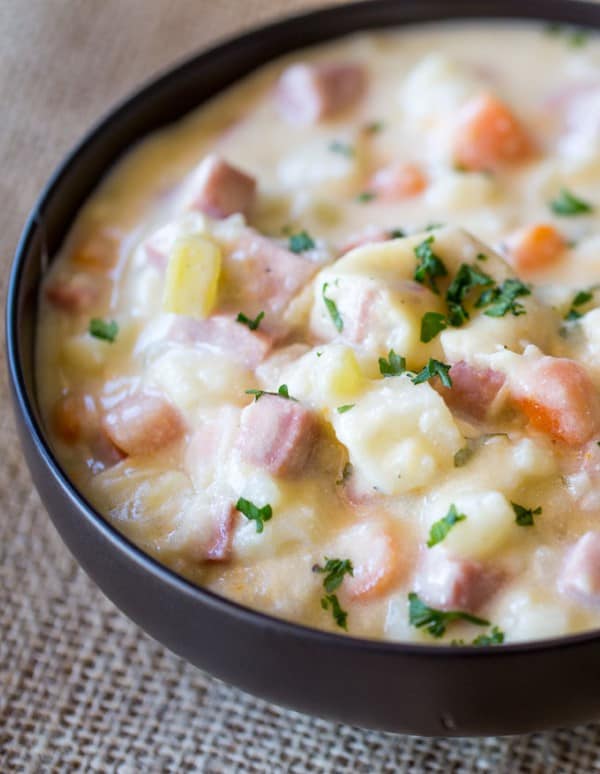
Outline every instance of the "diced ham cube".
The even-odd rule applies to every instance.
[[[525,415],[534,429],[547,434],[554,440],[562,442],[570,446],[581,446],[600,430],[600,396],[582,364],[569,359],[544,356],[527,367],[511,384],[511,393],[515,402]]]
[[[219,507],[215,509],[214,532],[211,541],[206,545],[203,558],[208,561],[223,561],[231,558],[232,544],[234,527],[237,516],[237,511],[232,503],[222,503]]]
[[[74,274],[68,277],[58,277],[46,289],[46,297],[52,305],[70,314],[76,314],[89,311],[99,299],[104,287],[97,279],[85,274]]]
[[[252,369],[262,362],[270,350],[272,345],[271,339],[260,331],[252,331],[246,326],[229,317],[216,315],[203,320],[186,317],[178,317],[171,326],[167,335],[169,339],[191,345],[206,345],[222,351]]]
[[[77,245],[72,254],[72,261],[86,269],[99,270],[107,270],[113,268],[119,257],[119,250],[122,234],[117,229],[105,227],[95,231]]]
[[[353,249],[369,244],[380,243],[396,238],[394,230],[388,229],[384,229],[378,226],[370,225],[361,232],[352,234],[340,245],[338,252],[339,256],[343,255]]]
[[[369,191],[375,192],[380,200],[389,201],[396,201],[415,196],[423,192],[427,184],[427,180],[422,170],[417,164],[397,162],[380,169],[375,173],[367,187]]]
[[[237,445],[242,460],[280,476],[295,476],[300,474],[308,462],[319,435],[319,424],[317,416],[312,411],[293,400],[271,395],[263,395],[242,411],[241,427]]]
[[[98,421],[97,412],[94,398],[90,395],[79,393],[65,393],[56,403],[53,408],[51,418],[54,431],[59,438],[67,443],[74,444],[85,439],[91,430],[97,427]]]
[[[600,605],[600,532],[590,531],[583,535],[568,551],[559,576],[558,585],[560,591],[577,599],[585,604]]]
[[[281,318],[291,300],[299,293],[318,270],[319,265],[288,250],[273,240],[260,234],[252,229],[244,229],[241,235],[228,246],[223,265],[223,272],[228,282],[222,293],[227,310],[236,314],[240,311],[252,319],[264,310],[265,316],[261,323],[261,330],[277,338],[287,334],[287,326]]]
[[[174,442],[184,434],[185,429],[182,417],[172,404],[159,394],[143,391],[139,391],[124,398],[104,415],[102,422],[105,431],[112,442],[127,455],[136,456],[151,454]]]
[[[479,171],[492,170],[504,164],[511,164],[528,160],[533,155],[533,144],[526,130],[505,104],[492,95],[484,94],[472,100],[464,107],[458,120],[454,149],[455,162],[468,170]]]
[[[310,65],[305,63],[297,63],[287,68],[283,73],[278,83],[276,96],[278,109],[283,117],[291,124],[309,125],[334,116],[355,104],[365,92],[367,80],[365,68],[361,65],[350,63],[331,63]]]
[[[451,410],[467,419],[482,421],[486,418],[492,404],[505,381],[504,375],[492,369],[478,369],[474,368],[464,361],[459,361],[452,366],[449,372],[452,382],[452,387],[448,388],[437,382],[432,383]]]
[[[421,560],[414,579],[414,589],[429,606],[444,610],[460,610],[475,613],[491,598],[497,589],[500,579],[499,573],[486,567],[481,563],[460,558],[450,557],[441,545],[427,550]]]
[[[210,155],[203,160],[188,182],[186,189],[189,193],[186,197],[185,205],[187,209],[198,210],[212,217],[223,218],[236,213],[241,213],[248,216],[252,210],[256,193],[256,180],[241,170],[231,165],[223,159],[215,155]]]
[[[377,599],[387,592],[398,576],[401,563],[399,557],[398,547],[388,528],[379,519],[359,524],[342,533],[335,542],[335,550],[331,554],[350,559],[353,566],[353,576],[345,575],[339,594],[342,599],[355,600]]]

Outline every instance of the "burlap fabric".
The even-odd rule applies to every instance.
[[[451,741],[398,737],[333,724],[270,706],[202,674],[151,640],[107,601],[71,558],[54,531],[32,486],[17,444],[3,378],[0,411],[0,561],[0,772],[92,771],[145,772],[169,771],[244,772],[587,772],[600,771],[600,725],[517,738]],[[249,24],[283,12],[316,4],[311,0],[117,0],[0,0],[0,257],[3,262],[0,274],[4,296],[8,268],[22,223],[40,187],[63,154],[94,119],[143,80],[189,52]]]

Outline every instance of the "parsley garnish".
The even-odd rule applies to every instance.
[[[547,34],[562,38],[566,41],[568,45],[574,48],[580,47],[587,43],[589,38],[589,31],[582,28],[565,27],[558,23],[552,23],[546,26],[546,30]]]
[[[263,395],[270,395],[283,398],[297,402],[298,402],[296,398],[290,396],[288,388],[286,384],[281,384],[277,391],[277,392],[255,389],[251,389],[245,390],[245,394],[254,395],[256,403]]]
[[[574,216],[589,213],[593,211],[593,206],[589,203],[577,197],[567,189],[563,187],[556,198],[550,202],[549,206],[554,213],[560,216]]]
[[[486,261],[487,261],[488,256],[483,253],[478,253],[476,257],[476,259],[483,262]]]
[[[406,237],[406,232],[401,229],[397,228],[389,231],[388,235],[389,239],[393,239],[402,238]]]
[[[593,293],[589,291],[579,291],[573,299],[570,310],[569,310],[564,319],[568,321],[579,319],[583,314],[575,308],[584,305],[593,299]]]
[[[329,283],[325,283],[322,288],[322,295],[325,305],[336,328],[340,333],[344,328],[343,320],[334,301],[330,299],[326,296],[326,290]]]
[[[484,634],[480,635],[473,640],[472,645],[475,646],[489,646],[501,644],[504,642],[505,636],[503,632],[496,626],[494,626],[488,635]]]
[[[334,593],[330,595],[327,595],[321,598],[321,606],[324,611],[331,609],[333,617],[337,625],[347,631],[347,621],[348,613],[342,609],[338,599]]]
[[[485,310],[484,314],[491,317],[502,317],[509,311],[515,316],[524,315],[526,311],[522,304],[516,301],[518,297],[530,295],[531,291],[528,287],[519,280],[515,278],[509,278],[503,281],[502,286],[496,286],[484,291],[476,303],[476,307],[489,307]]]
[[[342,414],[347,412],[353,408],[357,404],[346,404],[338,407],[337,408],[337,413]]]
[[[324,590],[328,593],[321,600],[321,606],[323,610],[331,609],[333,617],[339,627],[347,630],[347,612],[342,609],[336,595],[332,593],[340,587],[346,574],[353,576],[353,567],[352,562],[348,559],[334,559],[325,557],[326,561],[324,568],[316,563],[312,568],[313,572],[324,573],[325,577],[323,581]]]
[[[409,606],[409,623],[417,628],[425,628],[433,637],[438,638],[443,636],[448,625],[454,621],[461,620],[480,626],[488,626],[490,622],[463,611],[445,611],[437,610],[428,606],[420,599],[416,593],[412,592],[408,594]]]
[[[454,467],[462,467],[466,465],[473,455],[475,450],[471,445],[467,444],[467,445],[458,450],[454,455],[453,462],[454,460]]]
[[[437,376],[439,377],[441,382],[444,386],[449,388],[452,387],[452,380],[449,374],[451,366],[443,363],[435,359],[430,358],[426,366],[417,374],[412,378],[413,384],[418,384],[423,383]]]
[[[312,568],[313,572],[326,574],[323,583],[324,588],[327,593],[331,593],[337,590],[343,581],[345,574],[353,575],[353,566],[351,560],[347,559],[336,559],[325,557],[326,562],[324,566],[316,564]]]
[[[241,312],[237,314],[236,320],[238,323],[245,324],[251,330],[257,330],[261,322],[265,315],[264,311],[261,311],[254,320],[248,318],[245,314]]]
[[[447,328],[448,320],[443,314],[435,312],[426,312],[423,316],[421,322],[421,328],[420,339],[422,343],[427,343],[437,336],[442,331]]]
[[[468,264],[462,264],[447,290],[446,297],[449,312],[448,317],[449,323],[455,327],[460,327],[469,317],[467,312],[462,303],[468,294],[476,287],[486,287],[494,284],[494,280],[487,274],[483,272],[476,267]]]
[[[515,514],[515,522],[520,526],[534,526],[534,516],[538,515],[542,513],[542,507],[540,506],[534,509],[529,509],[522,506],[511,501],[511,504]]]
[[[399,375],[406,371],[406,362],[405,358],[395,353],[393,349],[388,352],[388,361],[384,358],[379,358],[378,362],[379,364],[379,370],[383,377],[389,377]]]
[[[444,517],[433,524],[430,529],[429,539],[426,544],[430,548],[443,541],[453,526],[467,518],[465,514],[459,513],[453,503],[449,509],[448,513]]]
[[[290,250],[294,253],[300,253],[315,248],[315,242],[305,230],[299,232],[289,236],[288,245]]]
[[[431,247],[434,241],[434,237],[430,236],[414,248],[415,255],[419,262],[414,273],[414,279],[421,284],[428,284],[432,291],[439,294],[435,278],[440,277],[447,276],[448,272],[443,262],[433,251]]]
[[[373,121],[365,124],[364,130],[366,133],[371,135],[376,134],[382,131],[384,127],[384,123],[381,121]]]
[[[344,156],[348,158],[352,158],[355,154],[355,150],[350,144],[342,142],[338,140],[333,140],[328,146],[330,151],[337,153]]]
[[[375,192],[369,191],[361,191],[356,197],[356,201],[360,203],[367,203],[373,200],[376,196]]]
[[[119,330],[119,327],[116,321],[107,321],[97,318],[91,318],[89,325],[89,333],[93,336],[99,339],[112,343],[115,341]]]
[[[269,521],[272,517],[272,509],[271,505],[267,504],[260,508],[250,501],[243,498],[239,498],[235,506],[236,510],[240,512],[248,519],[256,522],[256,533],[262,533],[264,528],[264,522]]]

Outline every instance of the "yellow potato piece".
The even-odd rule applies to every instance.
[[[204,237],[197,235],[188,235],[177,240],[171,253],[167,267],[163,301],[163,311],[200,318],[205,318],[212,312],[217,300],[218,283],[221,269],[221,251],[217,245]]]

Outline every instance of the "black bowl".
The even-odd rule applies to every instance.
[[[32,477],[58,531],[78,561],[111,600],[146,631],[181,656],[210,673],[275,702],[348,723],[390,731],[432,735],[508,734],[588,721],[600,714],[600,632],[596,632],[544,641],[490,648],[458,648],[370,641],[321,632],[252,611],[187,582],[140,551],[89,505],[66,477],[49,446],[37,409],[33,357],[38,283],[47,257],[55,255],[81,204],[115,160],[134,142],[181,116],[263,63],[291,50],[360,30],[451,18],[528,18],[575,23],[600,28],[600,4],[571,0],[453,0],[376,0],[313,12],[253,31],[193,58],[147,86],[101,121],[59,167],[37,202],[23,232],[12,270],[7,305],[7,337],[8,359],[18,430]]]

